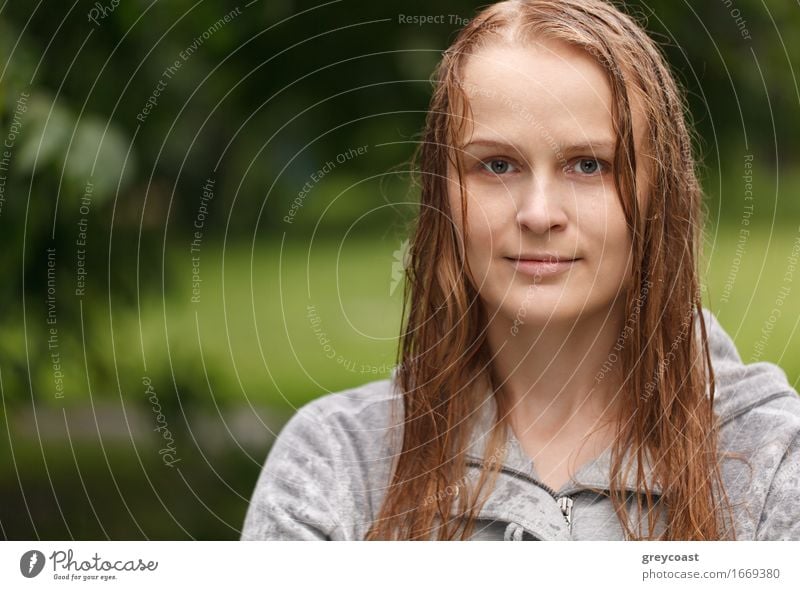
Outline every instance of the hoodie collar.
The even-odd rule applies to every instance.
[[[499,449],[497,459],[505,452],[503,467],[504,475],[522,480],[526,479],[534,481],[548,492],[558,496],[569,495],[584,489],[596,489],[606,491],[610,488],[611,447],[606,448],[600,455],[584,463],[567,483],[557,490],[552,490],[538,478],[532,459],[524,449],[510,427],[505,425],[505,442]],[[469,449],[467,453],[468,461],[483,463],[486,449],[492,428],[496,420],[497,408],[492,389],[487,389],[472,431]],[[636,477],[636,460],[628,449],[622,462],[623,468],[628,465],[632,465],[623,482],[623,489],[634,492],[640,490]],[[660,485],[655,482],[652,463],[645,457],[643,468],[645,480],[654,494],[660,495],[662,491]],[[489,457],[490,462],[496,457]]]
[[[767,362],[743,363],[734,343],[717,319],[708,309],[703,308],[702,312],[707,326],[710,356],[715,375],[716,387],[714,410],[720,421],[721,429],[735,427],[732,423],[734,419],[755,407],[782,396],[795,394],[782,368]],[[552,490],[558,495],[568,495],[584,489],[597,489],[606,491],[610,488],[611,450],[610,446],[595,458],[586,462],[579,468],[570,481],[558,490]],[[482,462],[490,433],[496,419],[497,409],[493,391],[487,387],[478,409],[467,455],[470,461]],[[538,480],[532,459],[526,453],[510,427],[505,426],[506,441],[499,451],[505,450],[504,470],[507,476],[520,478],[520,474],[534,480]],[[627,468],[622,488],[633,493],[641,490],[637,480],[638,462],[631,449],[627,449],[622,461],[623,470]],[[661,485],[655,481],[653,465],[649,457],[645,455],[642,466],[644,480],[653,494],[660,495],[663,491]]]

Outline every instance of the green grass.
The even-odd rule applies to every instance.
[[[249,245],[236,244],[223,251],[220,244],[204,244],[200,259],[201,285],[199,303],[192,303],[191,262],[183,253],[172,257],[173,274],[182,274],[184,278],[166,302],[166,316],[160,302],[149,302],[142,315],[146,354],[166,354],[166,341],[178,371],[183,371],[201,395],[213,395],[224,403],[249,401],[270,405],[296,405],[325,393],[387,376],[393,365],[400,326],[402,283],[390,294],[395,249],[400,248],[399,240],[355,240],[342,243],[316,242],[311,246],[294,244],[281,248],[281,243],[259,244],[254,252]],[[209,375],[210,386],[204,382],[203,361]]]
[[[402,285],[390,295],[394,255],[399,239],[345,240],[340,252],[338,242],[323,241],[283,246],[278,242],[257,244],[251,273],[251,245],[235,244],[223,252],[220,244],[204,244],[201,256],[201,303],[191,303],[191,262],[187,254],[178,251],[169,260],[177,288],[168,294],[164,309],[160,300],[149,301],[141,310],[144,346],[151,372],[169,374],[168,358],[181,394],[206,403],[234,404],[249,403],[291,409],[328,391],[336,391],[374,379],[385,378],[393,364],[400,324]],[[794,384],[800,377],[800,356],[790,353],[800,345],[797,326],[800,315],[800,286],[784,281],[788,257],[798,233],[794,228],[752,227],[733,285],[725,294],[737,246],[738,226],[722,225],[716,234],[708,234],[705,265],[705,302],[733,338],[744,361],[768,360],[782,366]],[[118,341],[128,345],[118,356],[140,357],[137,317],[129,315],[114,323]],[[763,353],[756,357],[756,347],[783,284],[791,288],[782,305],[782,316],[765,340]],[[307,309],[314,305],[313,317],[329,342],[328,350],[320,341]],[[800,283],[800,270],[794,280]]]
[[[703,304],[713,311],[722,325],[734,340],[744,362],[769,361],[780,365],[795,386],[800,378],[800,356],[794,353],[800,345],[800,332],[797,325],[800,320],[800,261],[797,257],[796,240],[800,239],[799,227],[777,226],[773,228],[762,226],[744,228],[750,230],[736,266],[737,248],[740,226],[722,226],[716,235],[709,233],[706,244],[705,277],[706,291]],[[781,310],[779,320],[770,326],[770,317],[774,308]],[[792,271],[790,258],[794,247],[795,253],[794,265],[798,268]]]

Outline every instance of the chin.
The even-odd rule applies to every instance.
[[[600,313],[605,315],[614,304],[614,290],[609,284],[580,280],[570,280],[565,277],[553,277],[535,283],[531,277],[486,274],[481,291],[481,298],[490,318],[496,314],[506,318],[511,323],[516,322],[522,330],[522,325],[541,325],[559,323],[570,324]]]
[[[543,325],[549,323],[569,321],[576,319],[580,314],[580,308],[567,302],[562,301],[557,303],[543,302],[526,306],[527,311],[523,312],[526,323]]]
[[[492,299],[493,304],[486,309],[495,309],[498,314],[506,317],[508,321],[519,326],[535,324],[543,326],[547,323],[559,322],[573,319],[580,314],[580,305],[560,289],[552,289],[549,294],[540,290],[531,291],[525,287],[513,286],[501,301],[502,293]]]

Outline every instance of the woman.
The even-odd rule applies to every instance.
[[[702,203],[681,96],[660,52],[638,24],[601,0],[504,1],[485,8],[460,33],[441,61],[420,152],[421,206],[411,248],[399,365],[390,379],[324,397],[302,408],[282,431],[261,474],[242,532],[242,539],[800,539],[800,401],[779,367],[765,363],[743,365],[730,339],[701,302],[697,272],[702,223]]]

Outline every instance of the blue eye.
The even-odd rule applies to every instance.
[[[570,171],[576,172],[580,174],[590,176],[595,175],[600,172],[605,172],[607,167],[604,163],[597,159],[591,158],[580,158],[575,161],[575,163],[571,166]]]
[[[513,167],[511,163],[506,160],[500,159],[492,159],[481,162],[481,166],[488,172],[492,173],[496,175],[502,175],[509,171],[509,169]]]

